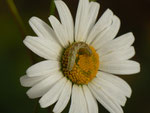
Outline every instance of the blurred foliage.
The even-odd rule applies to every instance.
[[[120,76],[128,82],[131,86],[133,90],[132,97],[128,100],[124,109],[125,113],[150,113],[149,105],[150,97],[150,71],[149,67],[150,61],[150,9],[150,0],[123,0],[125,1],[119,0],[96,0],[101,4],[100,15],[108,8],[112,9],[114,13],[121,19],[122,25],[118,35],[120,35],[130,31],[132,31],[136,38],[134,45],[136,50],[136,55],[133,59],[141,63],[141,73],[131,76]],[[22,42],[21,34],[10,12],[5,0],[0,0],[0,71],[1,75],[0,84],[1,88],[0,93],[0,113],[33,113],[35,105],[37,102],[37,100],[31,100],[27,97],[26,92],[28,88],[25,88],[20,85],[19,78],[24,75],[27,68],[32,65],[29,55],[28,55],[25,47]],[[17,7],[25,25],[28,31],[28,35],[35,35],[31,29],[28,24],[28,20],[33,16],[39,17],[48,23],[48,18],[50,14],[50,8],[51,0],[14,0]],[[74,18],[76,12],[78,0],[64,0],[70,8]],[[38,104],[38,113],[48,113],[48,109],[41,109]],[[102,113],[109,113],[102,107],[99,103],[99,111]],[[35,58],[39,60],[38,56],[34,55]],[[64,113],[68,111],[69,105]],[[57,11],[56,16],[58,17]]]

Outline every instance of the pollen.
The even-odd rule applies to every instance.
[[[65,76],[69,79],[75,84],[81,85],[88,84],[96,75],[98,71],[99,65],[99,58],[98,54],[97,54],[95,49],[91,46],[90,46],[83,42],[78,42],[74,43],[67,48],[65,50],[63,55],[62,56],[62,62],[61,60],[62,65],[62,69],[64,76]]]

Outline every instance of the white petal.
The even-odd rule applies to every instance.
[[[39,37],[35,37],[27,36],[24,41],[23,41],[26,46],[36,54],[39,55],[39,56],[44,58],[47,59],[55,60],[59,60],[60,53],[62,49],[58,44],[53,41],[54,42],[46,40],[45,40]]]
[[[96,36],[106,29],[107,27],[111,25],[112,21],[113,13],[110,9],[107,9],[98,21],[94,26],[90,32],[86,42],[89,44],[91,44],[91,43],[96,37]]]
[[[88,113],[98,113],[98,107],[97,103],[95,99],[91,93],[89,89],[86,85],[83,86],[83,90],[86,100],[88,109]]]
[[[78,91],[79,95],[78,100],[79,104],[78,108],[79,106],[79,111],[81,111],[81,113],[88,113],[88,110],[86,101],[82,87],[83,86],[79,86]]]
[[[120,27],[120,20],[117,16],[113,16],[112,20],[112,24],[108,27],[95,38],[95,40],[90,44],[97,50],[101,47],[106,43],[113,39],[114,39],[118,32]]]
[[[80,1],[79,4],[79,5],[76,18],[75,31],[76,31],[75,34],[75,40],[78,41],[85,41],[87,37],[89,32],[95,23],[98,13],[100,6],[99,4],[95,2],[90,2],[89,4],[88,0],[82,0],[84,1]]]
[[[36,84],[48,76],[33,77],[29,77],[26,75],[25,75],[21,77],[20,80],[21,85],[25,87],[30,87]]]
[[[89,1],[87,0],[80,0],[79,3],[76,16],[75,25],[75,41],[79,42],[77,41],[84,41],[82,40],[86,38],[84,37],[83,36],[84,32],[86,28],[86,25],[88,21],[88,17],[89,7]]]
[[[49,40],[52,41],[56,41],[56,36],[54,32],[50,26],[40,19],[36,17],[32,17],[29,21],[29,23],[32,28],[39,37],[44,37],[44,38]]]
[[[89,19],[89,21],[88,21],[91,27],[89,27],[89,28],[93,27],[97,18],[100,7],[100,4],[96,2],[90,2],[89,11],[89,15],[88,13]]]
[[[110,83],[107,81],[101,78],[96,78],[91,82],[94,84],[98,87],[102,87],[100,88],[103,89],[104,92],[108,94],[107,95],[113,99],[113,101],[114,101],[120,105],[123,106],[125,105],[127,99],[126,98],[123,92],[121,91],[123,90],[121,90],[117,87],[111,83]]]
[[[71,105],[69,113],[88,113],[87,105],[84,95],[83,90],[81,86],[74,85],[73,88],[72,94],[72,98]],[[73,94],[74,93],[76,94]]]
[[[60,70],[61,67],[59,66],[61,65],[60,62],[56,61],[48,60],[46,60],[35,64],[28,68],[26,72],[29,77],[42,76],[49,74],[52,74],[57,71]]]
[[[123,111],[121,107],[120,108],[120,104],[119,106],[115,101],[113,101],[111,97],[110,97],[99,87],[98,87],[91,83],[88,84],[90,85],[88,85],[93,94],[98,101],[111,113],[123,113]]]
[[[122,74],[122,75],[126,74],[126,75],[130,74],[134,74],[139,72],[140,70],[140,64],[138,62],[127,60],[128,61],[124,61],[114,62],[116,61],[112,62],[114,61],[102,63],[100,64],[100,68],[99,69],[105,72],[116,74]]]
[[[97,75],[97,77],[100,77],[98,78],[103,79],[107,81],[113,85],[115,85],[117,87],[123,92],[125,96],[130,97],[132,92],[132,91],[130,87],[127,82],[122,79],[118,77],[108,73],[102,72],[99,71]]]
[[[45,93],[43,97],[42,95],[42,97],[39,101],[40,104],[42,108],[45,108],[51,105],[57,101],[65,85],[67,81],[66,77],[64,77],[56,83],[46,94]]]
[[[31,88],[27,91],[27,95],[31,98],[37,98],[42,96],[50,89],[53,84],[54,84],[63,77],[62,73],[58,72],[53,75],[49,75],[49,77],[48,77],[37,84]]]
[[[118,37],[111,41],[110,41],[104,45],[100,49],[99,48],[97,52],[98,52],[100,56],[102,56],[111,52],[115,51],[119,51],[120,50],[129,48],[133,43],[135,39],[132,33],[127,33],[123,35]]]
[[[100,59],[100,63],[101,62],[105,63],[103,62],[116,61],[127,60],[131,58],[135,55],[135,50],[133,46],[132,46],[128,48],[123,49],[125,48],[118,50],[114,51],[104,55],[100,56],[99,61]]]
[[[69,41],[67,37],[67,33],[64,27],[59,21],[56,17],[52,16],[51,17],[50,15],[49,20],[53,28],[59,42],[63,47],[67,47],[69,43]]]
[[[78,104],[77,97],[78,99],[78,89],[77,91],[78,86],[75,84],[74,83],[72,90],[71,103],[69,111],[69,113],[76,113],[77,108]]]
[[[55,1],[56,7],[58,11],[61,21],[62,24],[65,28],[67,35],[67,37],[66,38],[70,41],[68,42],[73,43],[74,39],[74,30],[73,19],[70,11],[64,2],[60,0],[56,0],[58,1]]]
[[[72,84],[70,81],[71,80],[68,80],[64,88],[63,89],[63,90],[56,104],[55,105],[54,109],[53,110],[54,113],[61,113],[67,105],[70,99],[71,94]]]
[[[82,41],[85,41],[86,40],[88,35],[90,31],[94,25],[97,18],[98,12],[100,7],[99,3],[93,2],[92,1],[89,5],[89,12],[86,19],[87,20],[86,25],[84,29],[84,33],[80,36],[82,36]]]

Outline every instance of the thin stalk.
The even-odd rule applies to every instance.
[[[48,109],[48,113],[54,113],[52,111],[54,107],[54,105],[52,105],[47,108]]]
[[[16,21],[18,27],[21,33],[22,37],[23,40],[24,38],[27,34],[25,26],[20,15],[19,14],[19,13],[15,5],[13,0],[6,0],[7,3],[11,13],[12,13],[13,16],[15,21]],[[55,7],[54,0],[51,0],[50,11],[50,15],[53,15],[55,12]],[[33,113],[37,113],[38,111],[38,100],[37,98],[35,105]],[[34,60],[31,52],[29,50],[28,52],[31,59],[32,64],[35,63],[35,60]],[[48,107],[48,109],[49,113],[52,113],[52,106]]]
[[[51,0],[50,7],[50,15],[54,15],[55,11],[55,5],[54,0]]]
[[[24,38],[26,34],[26,29],[22,20],[15,5],[13,0],[6,0],[6,1],[11,12],[17,24],[17,26],[18,26],[20,31],[22,35],[22,38]]]
[[[12,15],[13,15],[14,19],[15,20],[20,32],[21,32],[22,37],[22,41],[24,39],[27,34],[27,31],[24,24],[22,19],[21,16],[20,16],[18,11],[13,0],[6,0],[6,2]],[[36,62],[33,57],[32,53],[28,50],[27,49],[27,53],[28,53],[32,64]]]
[[[38,113],[38,103],[39,99],[37,99],[35,100],[35,104],[34,108],[33,113]]]

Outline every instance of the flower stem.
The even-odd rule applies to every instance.
[[[48,109],[48,113],[54,113],[52,112],[54,105],[52,105],[47,108]]]
[[[38,113],[38,100],[40,99],[36,99],[35,102],[34,110],[33,113]]]
[[[50,15],[54,15],[55,11],[55,5],[54,0],[51,0],[50,7]]]
[[[11,12],[17,24],[22,35],[22,38],[24,38],[26,34],[26,30],[22,20],[18,12],[13,0],[6,0],[6,1]]]
[[[22,36],[22,41],[24,39],[27,34],[27,31],[23,22],[21,16],[20,16],[18,11],[13,0],[6,0],[8,6],[10,11],[12,14],[14,18],[14,20],[15,20],[18,27],[20,31]],[[27,49],[27,53],[28,53],[32,64],[34,64],[36,62],[33,57],[32,53],[28,50]]]

